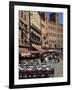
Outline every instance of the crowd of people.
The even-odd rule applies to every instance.
[[[25,57],[21,57],[20,53],[19,56],[19,60],[20,62],[26,60],[27,60],[27,62],[31,60],[35,61],[36,59],[38,61],[39,59],[39,62],[43,63],[47,63],[48,65],[49,62],[53,63],[57,63],[61,60],[63,60],[63,54],[60,52],[61,53],[57,52],[48,52],[40,54],[38,53],[34,53],[33,55],[33,53],[29,56]]]
[[[53,63],[51,62],[55,63],[60,62],[58,61],[62,60],[61,53],[59,54],[60,53],[56,53],[52,52],[54,53],[49,53],[43,54],[41,55],[41,59],[40,59],[42,63],[47,63],[48,64],[49,62]]]

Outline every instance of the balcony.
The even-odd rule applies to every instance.
[[[19,47],[30,47],[29,41],[26,40],[26,42],[24,39],[20,39],[19,42]]]
[[[31,28],[37,32],[37,33],[41,35],[41,30],[37,28],[33,23],[31,26]]]
[[[36,40],[32,38],[31,37],[31,42],[36,44],[41,45],[41,41]]]
[[[37,44],[41,45],[41,38],[34,33],[32,31],[30,36],[31,38],[31,42]]]
[[[29,32],[28,26],[25,24],[21,22],[19,24],[19,28],[20,30],[24,30],[25,32]]]

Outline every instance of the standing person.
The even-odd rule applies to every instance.
[[[48,56],[46,54],[44,58],[45,63],[49,64],[48,63]]]
[[[44,61],[44,56],[45,55],[41,54],[41,58],[40,59],[42,64]]]

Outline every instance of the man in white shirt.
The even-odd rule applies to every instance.
[[[48,64],[48,57],[49,56],[45,55],[44,60],[44,62]]]

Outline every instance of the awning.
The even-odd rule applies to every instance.
[[[30,56],[31,54],[29,50],[27,49],[29,48],[19,48],[19,53],[20,53],[22,57]]]
[[[46,49],[42,49],[41,46],[33,44],[32,43],[32,47],[36,49],[37,51],[38,52],[41,54],[47,52],[47,50]],[[32,51],[35,52],[36,52],[36,51]]]
[[[29,52],[27,53],[21,53],[21,55],[22,57],[29,56],[32,54]]]
[[[36,54],[34,53],[39,53],[39,51],[30,51],[30,52]]]
[[[32,44],[32,47],[36,49],[38,51],[42,50],[41,49],[41,45]]]

